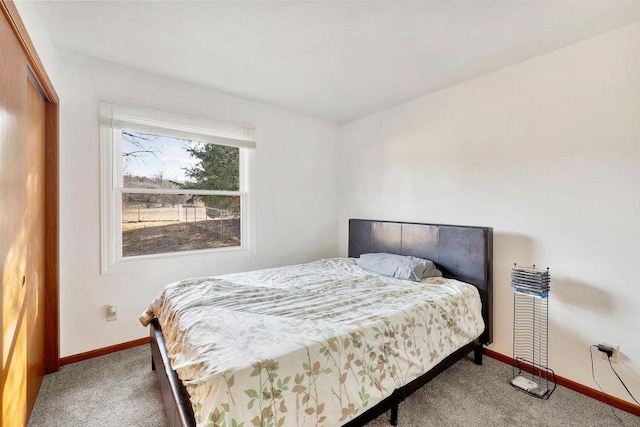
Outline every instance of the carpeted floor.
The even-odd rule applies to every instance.
[[[549,400],[541,400],[527,395],[510,387],[511,367],[495,360],[485,357],[483,366],[476,366],[469,357],[460,361],[400,405],[399,427],[451,427],[481,425],[497,427],[508,426],[621,426],[607,405],[559,386]],[[147,345],[62,367],[59,372],[46,376],[29,423],[29,427],[146,427],[162,427],[167,425],[155,375],[150,368],[150,351]],[[616,410],[625,427],[640,427],[640,417]],[[389,426],[387,414],[370,423],[368,427]]]

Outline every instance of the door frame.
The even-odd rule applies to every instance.
[[[27,72],[32,74],[40,89],[45,102],[45,219],[45,271],[44,275],[45,285],[45,305],[44,309],[45,323],[45,341],[44,345],[45,359],[45,372],[50,373],[58,371],[60,367],[59,294],[59,98],[51,82],[20,17],[17,8],[12,0],[0,0],[0,8],[9,23],[21,46],[26,56],[29,69]]]

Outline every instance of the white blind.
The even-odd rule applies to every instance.
[[[243,148],[255,148],[255,128],[249,126],[166,112],[134,106],[114,104],[105,102],[100,102],[100,125],[118,129],[122,129],[151,134],[213,143],[221,145]]]

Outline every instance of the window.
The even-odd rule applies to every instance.
[[[102,172],[102,273],[106,272],[119,265],[199,252],[242,251],[248,248],[248,191],[249,153],[255,146],[254,130],[250,127],[156,111],[137,107],[100,103]]]

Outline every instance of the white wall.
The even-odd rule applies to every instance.
[[[494,283],[495,341],[491,349],[510,356],[512,352],[512,294],[508,275],[514,262],[550,267],[552,282],[550,301],[550,365],[558,374],[594,388],[590,370],[589,345],[605,340],[620,345],[622,363],[617,366],[633,390],[640,391],[640,290],[637,258],[640,251],[640,22],[484,76],[344,126],[341,133],[342,189],[340,196],[340,253],[346,255],[347,219],[353,217],[490,226],[494,227]],[[623,399],[631,401],[598,354],[596,373],[606,390]]]
[[[60,301],[61,357],[147,336],[148,332],[136,319],[166,283],[192,276],[212,275],[301,262],[337,255],[336,177],[334,161],[338,127],[302,116],[228,96],[180,82],[64,51],[57,51],[56,63],[60,71],[55,85],[60,97],[60,199],[61,213]],[[235,122],[255,124],[257,136],[253,178],[256,197],[256,249],[254,258],[218,259],[212,255],[206,262],[188,261],[166,263],[125,273],[100,275],[99,128],[97,103],[101,100],[128,103]],[[105,304],[117,305],[119,312],[117,321],[106,323]]]
[[[38,3],[31,1],[16,1],[14,3],[27,30],[30,38],[45,69],[55,88],[56,75],[55,56],[55,48],[45,27],[42,16],[38,10]]]

